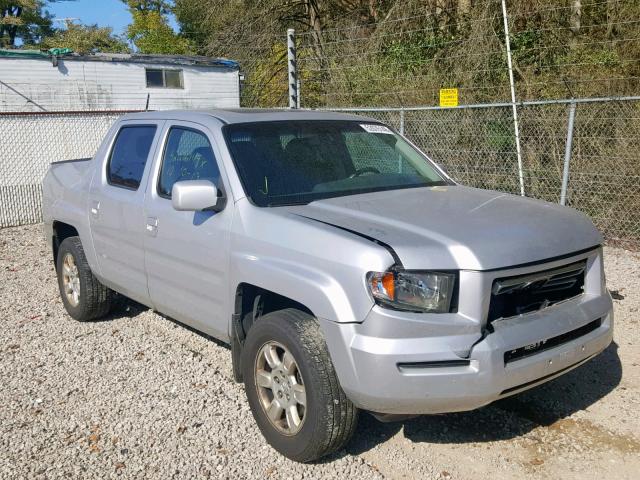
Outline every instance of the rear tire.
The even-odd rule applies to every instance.
[[[245,389],[253,415],[267,442],[283,455],[297,462],[311,462],[340,449],[349,441],[357,425],[358,410],[346,396],[339,383],[317,320],[307,313],[294,309],[286,309],[263,315],[250,329],[243,348],[242,366]],[[277,398],[281,393],[282,403]],[[296,401],[303,398],[304,404]],[[278,415],[279,407],[283,412]]]
[[[56,266],[60,295],[66,310],[71,317],[79,321],[88,321],[100,318],[106,315],[111,309],[114,296],[114,292],[99,282],[92,273],[88,263],[79,237],[75,236],[66,238],[60,245],[58,252]]]

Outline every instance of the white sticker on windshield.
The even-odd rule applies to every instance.
[[[374,133],[389,134],[393,135],[393,132],[387,127],[383,125],[375,124],[360,124],[360,125],[366,132],[370,133]]]

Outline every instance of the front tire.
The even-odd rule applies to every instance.
[[[88,321],[103,317],[110,311],[115,293],[99,282],[92,273],[83,250],[80,238],[76,236],[66,238],[59,246],[56,265],[60,295],[66,310],[71,317],[79,321]]]
[[[348,442],[356,428],[358,410],[347,397],[340,386],[317,320],[307,313],[292,308],[263,315],[249,330],[243,350],[242,366],[245,389],[253,415],[265,439],[279,452],[290,459],[300,462],[313,461],[340,449]]]

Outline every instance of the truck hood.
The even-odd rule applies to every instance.
[[[406,269],[454,269],[483,270],[496,269],[545,260],[597,246],[602,242],[602,237],[587,217],[571,208],[519,196],[455,185],[389,191],[347,196],[316,201],[304,206],[286,207],[290,213],[327,224],[371,238],[390,246]]]

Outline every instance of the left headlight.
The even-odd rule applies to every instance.
[[[368,272],[367,277],[367,285],[373,297],[379,304],[401,310],[438,313],[449,312],[454,291],[456,277],[455,273],[433,272],[388,271],[386,272]]]

